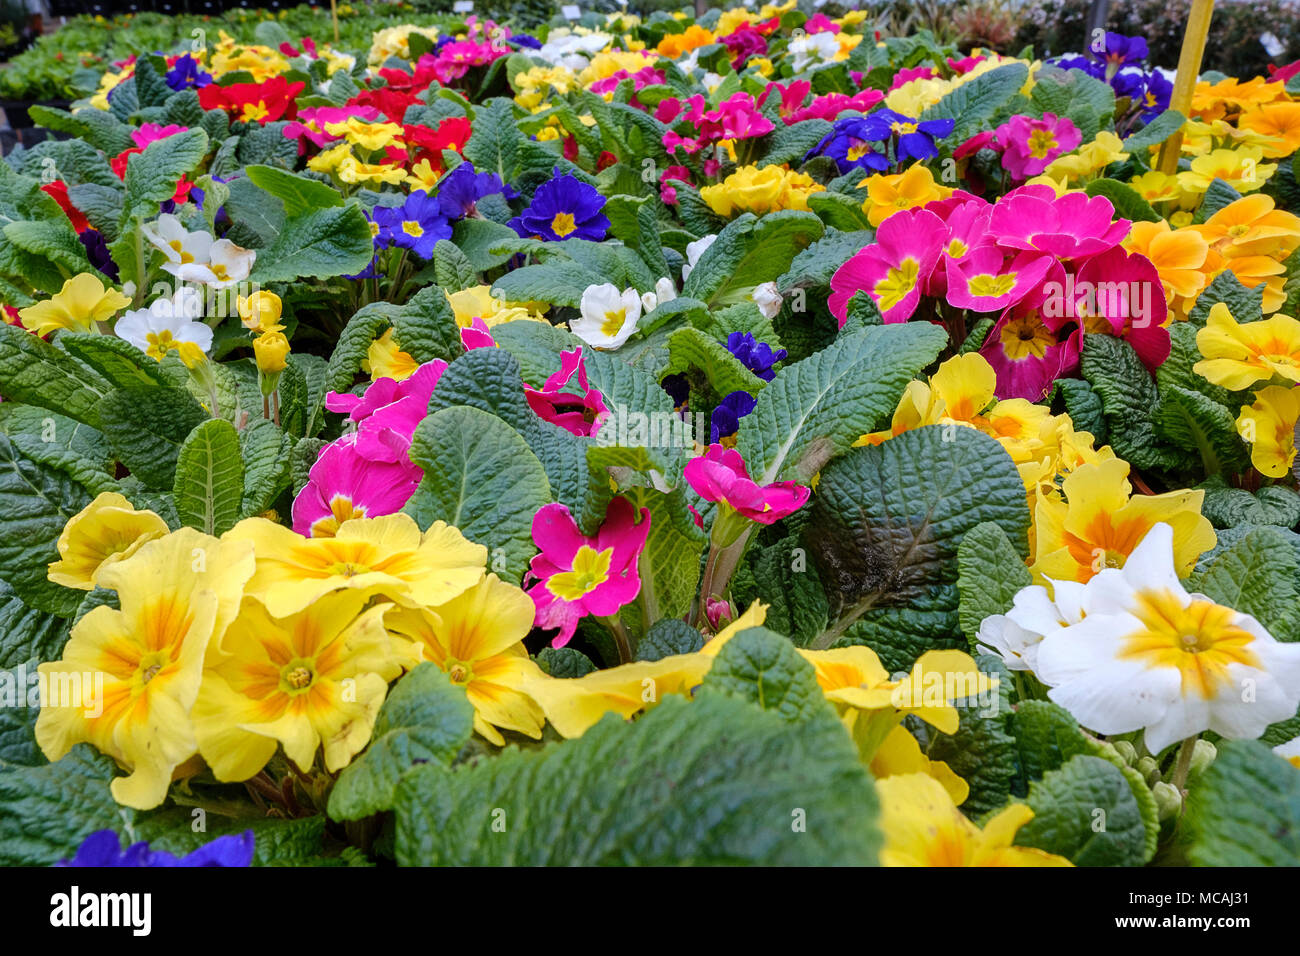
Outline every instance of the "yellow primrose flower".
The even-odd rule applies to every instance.
[[[352,157],[351,146],[344,141],[332,147],[322,151],[308,160],[307,165],[309,169],[319,172],[333,172],[348,158]]]
[[[937,102],[956,85],[950,81],[939,78],[919,78],[907,82],[889,92],[883,102],[885,107],[908,117],[919,117],[925,109]]]
[[[881,802],[880,825],[886,839],[879,858],[883,866],[961,867],[976,866],[1012,867],[1016,866],[1053,867],[1073,866],[1068,859],[1033,848],[1013,846],[1016,832],[1034,816],[1033,810],[1025,804],[1011,804],[999,812],[981,829],[960,812],[941,783],[921,773],[888,777],[876,782]]]
[[[1044,171],[1044,175],[1055,179],[1072,180],[1087,178],[1097,175],[1112,163],[1121,162],[1129,158],[1130,154],[1123,150],[1122,142],[1116,134],[1103,130],[1098,133],[1092,142],[1084,145],[1071,154],[1056,158]]]
[[[868,190],[868,197],[863,206],[871,225],[878,228],[883,221],[898,211],[925,205],[930,202],[950,197],[952,190],[937,183],[928,167],[916,163],[903,173],[891,174],[876,173],[858,184]]]
[[[399,185],[408,177],[404,169],[400,164],[387,163],[373,164],[359,162],[353,155],[345,156],[339,163],[336,172],[341,181],[350,185],[366,183],[382,183],[390,185]]]
[[[896,410],[889,430],[863,435],[855,442],[855,446],[879,444],[889,438],[926,425],[950,422],[969,424],[995,400],[996,373],[987,360],[976,352],[950,358],[942,363],[927,384],[915,381],[908,384]]]
[[[1208,316],[1206,326],[1197,332],[1197,347],[1204,359],[1193,366],[1193,370],[1214,384],[1236,391],[1277,376],[1300,384],[1300,320],[1280,314],[1259,321],[1240,324],[1234,319],[1225,303],[1215,303]]]
[[[876,779],[906,774],[923,774],[931,777],[941,784],[954,803],[960,805],[969,797],[969,785],[943,761],[931,760],[922,752],[916,737],[901,724],[892,729],[882,742],[869,762],[869,768]]]
[[[1127,477],[1130,465],[1121,459],[1115,458],[1077,467],[1062,483],[1063,501],[1053,496],[1039,495],[1034,514],[1035,559],[1030,569],[1039,584],[1049,579],[1085,583],[1106,567],[1121,567],[1149,530],[1160,521],[1173,527],[1175,562],[1181,576],[1190,573],[1200,555],[1214,547],[1217,539],[1211,523],[1201,515],[1204,490],[1180,490],[1157,495],[1132,495]]]
[[[1192,116],[1208,120],[1218,119],[1232,113],[1278,100],[1286,100],[1285,84],[1279,81],[1270,82],[1263,77],[1258,76],[1244,82],[1234,77],[1228,77],[1218,82],[1200,81],[1195,85],[1191,109]]]
[[[437,520],[423,535],[410,515],[400,513],[374,518],[361,518],[343,521],[334,537],[305,538],[290,529],[262,518],[246,518],[225,534],[225,540],[253,542],[258,565],[246,592],[262,601],[276,618],[294,614],[334,590],[349,589],[385,596],[405,606],[436,605],[457,596],[483,577],[487,554],[485,546],[468,542],[457,528]]]
[[[1142,198],[1153,204],[1163,202],[1175,202],[1179,200],[1182,194],[1182,189],[1176,176],[1171,174],[1166,174],[1157,170],[1151,170],[1131,180],[1129,184]]]
[[[1262,163],[1263,151],[1259,146],[1242,146],[1234,149],[1216,149],[1205,155],[1194,158],[1191,162],[1191,170],[1177,173],[1180,184],[1187,193],[1199,194],[1204,193],[1215,179],[1220,179],[1240,192],[1250,192],[1261,188],[1277,169],[1277,164]]]
[[[101,604],[75,623],[61,659],[38,667],[49,688],[36,723],[35,734],[43,753],[51,762],[62,758],[76,743],[87,742],[114,759],[130,773],[111,782],[111,793],[120,804],[146,810],[162,804],[174,771],[198,752],[190,713],[199,692],[204,661],[210,642],[217,643],[234,615],[244,583],[254,569],[252,549],[245,544],[225,543],[187,527],[143,545],[135,555],[100,571],[97,584],[117,591],[121,610]],[[82,684],[80,700],[69,699],[65,689],[78,680]],[[87,699],[86,681],[93,683],[92,701]]]
[[[242,323],[247,329],[256,332],[280,331],[283,327],[278,325],[282,312],[282,302],[279,296],[270,291],[258,291],[247,297],[237,296],[236,307]]]
[[[96,322],[105,322],[130,303],[131,299],[111,287],[105,287],[101,281],[90,273],[81,273],[65,281],[60,291],[49,298],[19,311],[20,318],[25,328],[38,335],[45,335],[56,330],[93,331]]]
[[[253,342],[256,363],[259,371],[264,376],[277,375],[285,369],[290,348],[289,340],[281,331],[267,331],[257,336]]]
[[[168,534],[169,528],[162,518],[148,510],[137,511],[124,496],[114,493],[103,493],[67,522],[56,544],[61,559],[49,565],[48,580],[66,587],[84,590],[94,589],[102,571],[132,556],[147,542]]]
[[[432,193],[443,174],[427,159],[422,159],[411,167],[410,173],[406,178],[405,183],[414,191],[421,190]],[[372,230],[377,230],[377,226],[372,223]]]
[[[1285,260],[1300,244],[1300,217],[1286,211],[1276,209],[1273,197],[1263,193],[1255,193],[1236,200],[1212,214],[1204,223],[1188,227],[1204,237],[1212,249],[1229,258],[1260,255]]]
[[[752,57],[748,60],[747,65],[754,68],[761,77],[769,78],[773,75],[775,68],[770,58],[764,57]]]
[[[786,209],[808,210],[807,200],[812,193],[824,191],[824,187],[806,174],[791,171],[782,166],[770,165],[760,169],[753,166],[740,167],[720,183],[702,188],[699,195],[717,215],[728,217],[744,212],[750,212],[760,216],[766,213]]]
[[[474,709],[474,730],[499,747],[506,743],[497,727],[539,739],[546,719],[540,706],[521,689],[528,683],[548,680],[547,675],[530,658],[522,642],[532,628],[535,612],[533,601],[525,592],[490,574],[452,600],[432,608],[391,608],[385,624],[396,636],[411,640],[414,658],[428,660],[447,673],[453,683],[463,686]]]
[[[1281,158],[1291,155],[1300,149],[1300,102],[1272,102],[1244,112],[1239,119],[1239,126],[1268,138],[1268,145],[1260,144],[1267,158]]]
[[[1296,456],[1295,429],[1300,417],[1300,387],[1285,388],[1278,386],[1268,386],[1255,393],[1253,405],[1242,407],[1236,423],[1239,434],[1251,447],[1251,461],[1255,468],[1267,477],[1282,478],[1289,473]]]
[[[259,773],[282,744],[286,756],[304,773],[312,769],[318,748],[323,748],[326,771],[341,770],[368,743],[389,682],[401,673],[401,659],[382,623],[389,604],[380,604],[363,611],[368,596],[352,591],[330,594],[299,612],[277,621],[260,602],[247,598],[223,639],[222,656],[207,668],[192,714],[198,750],[220,781],[243,781]]]
[[[419,367],[420,363],[407,353],[401,350],[394,339],[391,327],[370,345],[366,358],[362,363],[362,370],[371,375],[372,380],[380,378],[391,378],[398,381],[402,381],[410,377]]]
[[[688,694],[702,682],[713,662],[712,656],[698,652],[691,654],[673,655],[654,662],[636,662],[596,671],[579,678],[562,679],[543,676],[526,682],[521,690],[539,704],[547,719],[559,734],[567,738],[579,737],[606,714],[612,712],[628,718],[657,704],[666,693]]]
[[[399,139],[403,131],[401,124],[386,122],[367,122],[354,115],[343,122],[325,123],[325,131],[332,136],[341,136],[349,143],[373,152],[384,148]]]
[[[540,314],[546,310],[546,303],[522,302],[510,302],[493,295],[489,285],[478,285],[453,293],[445,293],[452,308],[457,325],[462,328],[471,327],[475,318],[482,318],[489,328],[509,322],[519,320],[545,321]]]

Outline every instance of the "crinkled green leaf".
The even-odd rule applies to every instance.
[[[175,477],[176,463],[182,444],[196,426],[209,417],[185,389],[147,385],[115,389],[104,398],[100,409],[103,417],[102,428],[120,461],[145,484],[156,489],[172,489]]]
[[[211,419],[195,427],[181,445],[176,464],[173,491],[177,512],[183,523],[210,535],[222,535],[242,517],[241,501],[244,483],[244,472],[239,435],[233,425],[223,419]]]
[[[788,639],[763,627],[753,627],[736,634],[722,647],[704,680],[703,688],[737,696],[766,710],[775,711],[792,724],[829,715],[830,707],[817,682],[813,665],[800,656]]]
[[[1012,543],[1001,526],[991,521],[976,526],[964,535],[958,547],[958,569],[959,619],[963,633],[974,649],[978,629],[984,619],[994,614],[1005,614],[1011,607],[1015,594],[1032,583],[1024,558]]]
[[[1240,540],[1217,552],[1206,568],[1196,573],[1188,585],[1192,589],[1204,593],[1219,603],[1253,616],[1280,641],[1300,641],[1300,562],[1292,545],[1281,529],[1264,526],[1252,529]]]
[[[1191,836],[1189,856],[1194,864],[1204,866],[1300,866],[1300,771],[1256,741],[1221,741],[1216,759],[1197,781],[1190,794],[1185,819]]]

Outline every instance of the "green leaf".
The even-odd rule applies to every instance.
[[[597,670],[596,666],[586,655],[571,647],[557,648],[546,646],[536,656],[536,662],[550,676],[564,679],[580,677]]]
[[[0,323],[0,392],[5,398],[47,408],[97,428],[101,419],[101,404],[111,387],[100,377],[51,344],[16,326]]]
[[[177,458],[183,443],[193,429],[209,417],[185,389],[155,386],[132,386],[111,391],[102,401],[103,430],[119,459],[132,473],[151,488],[172,490],[174,484]]]
[[[4,238],[14,247],[32,255],[48,260],[71,275],[83,272],[95,273],[86,254],[85,249],[65,219],[39,222],[12,222],[3,226]]]
[[[1209,313],[1215,304],[1224,303],[1235,320],[1241,324],[1262,319],[1263,283],[1253,289],[1247,289],[1230,269],[1224,269],[1198,297],[1189,315],[1189,323],[1199,328],[1204,326]]]
[[[417,767],[402,778],[396,797],[396,857],[399,865],[462,864],[489,865],[663,865],[667,864],[870,865],[876,862],[881,839],[876,828],[877,800],[849,737],[834,719],[815,719],[796,724],[723,693],[711,692],[692,702],[672,694],[633,724],[609,714],[580,738],[533,751],[511,751],[450,774],[437,767]]]
[[[1072,421],[1076,431],[1086,431],[1093,435],[1095,445],[1099,447],[1105,443],[1107,435],[1103,405],[1100,397],[1084,379],[1057,379],[1053,384],[1053,391],[1050,397],[1053,406],[1059,397]]]
[[[753,627],[734,636],[722,647],[704,681],[704,688],[736,696],[766,710],[775,711],[792,724],[830,715],[830,707],[816,680],[814,667],[798,653],[788,639],[763,627]]]
[[[507,301],[539,301],[578,309],[584,291],[590,286],[602,284],[606,279],[574,261],[550,261],[513,270],[495,281],[492,288],[493,294]]]
[[[112,829],[125,833],[130,840],[135,837],[133,826],[137,819],[137,811],[118,805],[110,793],[109,785],[115,774],[115,765],[111,759],[98,753],[88,744],[78,744],[60,761],[35,767],[16,767],[0,763],[0,862],[7,866],[46,866],[73,857],[83,839],[99,829]]]
[[[295,446],[294,438],[281,432],[271,421],[255,417],[239,434],[243,473],[243,486],[239,512],[240,518],[260,514],[270,509],[277,496],[290,485],[291,454]]]
[[[962,143],[981,130],[990,128],[990,121],[1023,87],[1028,76],[1028,68],[1025,64],[1013,63],[990,71],[971,81],[961,84],[923,111],[919,119],[923,121],[948,118],[957,120],[954,129],[946,141],[956,144]]]
[[[661,276],[671,276],[671,271],[664,255],[660,234],[661,226],[656,216],[654,201],[647,197],[636,197],[625,195],[615,195],[610,197],[603,210],[611,222],[610,236],[620,240],[639,255],[651,272]]]
[[[1223,180],[1215,178],[1207,189],[1196,212],[1196,222],[1203,222],[1221,209],[1242,198],[1242,194]]]
[[[1161,401],[1153,417],[1157,433],[1179,447],[1200,455],[1207,476],[1223,472],[1234,474],[1246,468],[1249,458],[1246,447],[1238,433],[1233,411],[1200,392],[1171,385],[1161,390]]]
[[[173,491],[177,512],[183,523],[210,535],[222,535],[240,519],[244,477],[239,436],[233,425],[222,419],[211,419],[195,427],[181,445],[176,464]]]
[[[8,583],[22,600],[33,608],[66,617],[74,613],[82,593],[50,582],[46,576],[49,563],[60,559],[55,545],[66,523],[90,502],[91,495],[65,471],[33,461],[18,451],[7,436],[0,436],[0,579]]]
[[[1102,178],[1093,180],[1084,188],[1088,196],[1103,196],[1111,202],[1115,209],[1115,216],[1137,221],[1159,222],[1163,219],[1140,194],[1130,186],[1116,180]],[[1079,71],[1069,71],[1074,74]]]
[[[801,166],[806,154],[818,144],[834,128],[829,121],[822,119],[810,119],[778,127],[771,137],[766,150],[757,165],[761,166],[789,164],[793,169]]]
[[[259,165],[250,165],[245,171],[248,178],[253,184],[281,201],[285,215],[290,219],[315,210],[344,206],[344,198],[329,184],[274,167]]]
[[[1217,757],[1191,790],[1185,819],[1190,833],[1189,858],[1199,866],[1300,866],[1300,771],[1256,741],[1221,741]]]
[[[379,712],[367,750],[342,772],[329,798],[329,815],[336,820],[356,820],[391,808],[398,782],[403,773],[418,764],[448,767],[471,737],[474,711],[462,687],[452,684],[444,672],[432,663],[424,661],[395,685]]]
[[[89,366],[115,387],[179,384],[169,382],[157,361],[149,357],[125,340],[111,336],[65,331],[58,335],[58,346],[81,362]]]
[[[1080,70],[1065,70],[1046,64],[1035,73],[1035,83],[1030,95],[1030,103],[1034,110],[1071,119],[1080,130],[1084,143],[1092,140],[1103,125],[1108,123],[1115,110],[1115,94],[1109,84]]]
[[[360,273],[372,259],[373,242],[365,215],[358,201],[350,200],[343,206],[315,209],[287,219],[269,247],[259,250],[250,278],[256,282],[292,281],[301,278],[322,278]]]
[[[125,224],[131,219],[148,220],[156,217],[159,204],[172,198],[178,181],[196,167],[208,151],[208,137],[202,129],[193,128],[153,142],[142,151],[129,157],[124,176],[125,195],[122,224],[125,232]]]
[[[983,620],[991,615],[1004,614],[1010,609],[1016,593],[1033,583],[1023,557],[998,524],[987,522],[976,526],[964,535],[958,547],[958,569],[959,619],[962,631],[973,649],[976,644],[976,637]]]
[[[775,280],[787,271],[795,255],[821,237],[826,227],[813,213],[794,210],[781,210],[758,218],[747,212],[727,224],[710,247],[702,254],[695,268],[683,284],[682,295],[704,301],[715,306],[736,300],[735,296],[764,282]]]
[[[466,218],[460,221],[453,227],[453,241],[472,263],[476,264],[481,271],[497,267],[512,258],[515,252],[510,245],[519,241],[519,237],[510,227],[485,219]],[[507,251],[494,251],[497,247],[505,245]]]
[[[778,288],[784,295],[797,288],[818,289],[828,287],[833,274],[850,258],[874,240],[874,230],[863,229],[843,232],[829,228],[822,238],[797,254],[791,262],[788,271],[777,279]]]
[[[1182,127],[1186,119],[1178,110],[1166,110],[1148,122],[1141,130],[1125,138],[1123,142],[1124,151],[1147,158],[1147,151],[1151,147],[1162,143]]]
[[[1218,603],[1254,617],[1280,641],[1300,641],[1300,559],[1282,529],[1263,526],[1249,530],[1242,539],[1216,552],[1209,564],[1189,582],[1190,589],[1204,593]]]
[[[488,547],[490,553],[501,548],[506,569],[500,576],[517,584],[536,550],[530,530],[534,512],[552,500],[545,470],[521,435],[492,413],[468,406],[455,406],[434,412],[417,427],[410,450],[411,461],[425,470],[424,478],[405,509],[425,529],[439,518],[458,528],[470,540]]]
[[[289,820],[256,816],[229,818],[208,814],[206,831],[196,833],[193,828],[194,818],[189,808],[177,807],[140,816],[135,827],[135,838],[148,841],[152,849],[183,856],[221,836],[240,834],[251,829],[254,839],[253,866],[306,866],[339,865],[339,859],[321,856],[325,835],[326,817],[318,815]]]
[[[809,209],[814,213],[828,226],[848,232],[863,231],[871,228],[869,220],[862,208],[861,200],[842,193],[826,191],[811,194],[808,199]]]
[[[700,631],[678,618],[667,617],[655,622],[641,639],[636,648],[636,661],[657,661],[673,655],[692,653],[703,647],[704,641]]]
[[[474,114],[471,135],[463,150],[465,158],[474,164],[475,170],[481,173],[496,173],[506,182],[512,182],[518,163],[517,159],[523,135],[516,122],[513,102],[504,98],[496,97],[477,107]]]
[[[747,464],[751,476],[760,484],[791,479],[807,482],[830,456],[845,452],[862,435],[878,429],[891,416],[907,383],[935,358],[947,340],[945,331],[929,323],[909,323],[869,328],[838,339],[831,346],[799,362],[785,366],[758,396],[756,410],[742,421],[737,446]]]
[[[12,586],[0,580],[0,668],[9,669],[29,660],[44,662],[59,657],[68,636],[69,625],[67,619],[28,606],[15,593]]]
[[[437,286],[430,286],[421,290],[392,315],[394,337],[401,348],[422,364],[439,358],[449,363],[460,357],[464,351],[454,313],[443,289]]]
[[[1154,382],[1129,343],[1109,335],[1092,335],[1085,340],[1082,358],[1082,373],[1101,399],[1110,443],[1116,454],[1140,469],[1175,470],[1188,464],[1188,456],[1160,443],[1152,418],[1161,400]]]
[[[757,599],[768,605],[765,624],[779,633],[787,634],[796,645],[805,646],[827,627],[829,608],[827,597],[815,565],[809,564],[798,530],[772,543],[762,542],[748,551],[747,565],[743,565],[733,581],[731,593],[737,609],[743,609]]]
[[[814,642],[814,647],[827,647],[853,622],[867,615],[872,627],[887,630],[893,617],[917,604],[947,617],[949,633],[958,630],[958,549],[966,533],[984,521],[997,524],[1019,551],[1025,541],[1030,520],[1022,483],[1010,457],[996,441],[972,429],[928,426],[893,437],[880,445],[856,448],[824,469],[804,536],[831,598],[833,626]]]
[[[1096,756],[1077,755],[1031,784],[1027,803],[1034,811],[1034,818],[1019,830],[1015,841],[1017,845],[1034,847],[1066,857],[1077,866],[1141,866],[1146,860],[1147,830],[1142,811],[1124,774],[1112,764]]]
[[[478,284],[479,274],[463,251],[448,239],[440,239],[434,247],[434,266],[437,285],[450,292],[456,292]]]
[[[668,336],[669,363],[665,370],[666,375],[686,372],[693,368],[699,369],[710,386],[722,397],[734,391],[744,391],[756,396],[766,384],[730,352],[723,343],[696,328],[686,327],[675,331]]]
[[[1270,525],[1288,529],[1300,523],[1300,495],[1285,485],[1268,485],[1253,493],[1242,489],[1227,487],[1220,476],[1199,486],[1205,491],[1201,512],[1217,528],[1229,528],[1241,525]]]

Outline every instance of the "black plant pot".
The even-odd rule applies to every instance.
[[[29,129],[34,125],[29,112],[30,108],[37,105],[51,107],[65,110],[71,106],[72,100],[0,100],[0,109],[3,109],[10,127],[15,130]]]

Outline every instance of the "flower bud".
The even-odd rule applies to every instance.
[[[1203,739],[1198,739],[1195,744],[1189,767],[1188,780],[1194,780],[1213,763],[1217,755],[1217,749],[1213,743]]]
[[[1181,812],[1182,804],[1182,795],[1176,787],[1169,783],[1159,780],[1151,789],[1157,808],[1158,820],[1163,821],[1175,817]]]
[[[1135,768],[1149,786],[1160,779],[1160,773],[1157,761],[1152,756],[1146,756],[1138,760]]]
[[[1136,749],[1131,742],[1123,740],[1111,741],[1114,748],[1128,766],[1134,766],[1138,760]]]
[[[287,362],[287,356],[290,351],[290,343],[282,332],[267,332],[257,337],[254,341],[255,357],[259,371],[264,375],[277,375],[285,369]]]
[[[277,325],[282,313],[282,302],[277,294],[267,291],[258,291],[247,297],[239,296],[236,301],[236,308],[245,327],[255,332],[279,331],[281,327]]]

